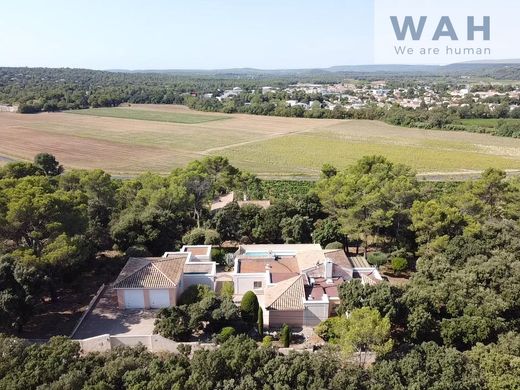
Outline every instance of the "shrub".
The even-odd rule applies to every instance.
[[[199,228],[194,228],[185,234],[182,238],[182,242],[186,245],[216,245],[220,244],[221,240],[219,233],[215,230]]]
[[[219,343],[223,343],[236,334],[236,332],[235,328],[231,327],[225,327],[223,328],[222,328],[218,336],[217,335],[217,339]]]
[[[211,256],[213,261],[220,265],[226,265],[226,253],[223,249],[213,248],[212,248],[211,252]]]
[[[406,258],[400,257],[396,257],[391,260],[391,266],[394,271],[396,274],[400,274],[400,273],[408,268],[408,262]]]
[[[375,252],[370,254],[369,253],[367,260],[369,264],[376,266],[380,266],[386,264],[388,261],[388,256],[385,254],[381,252]]]
[[[182,355],[186,356],[187,357],[191,354],[192,350],[192,349],[191,345],[187,344],[180,344],[178,347],[178,352]]]
[[[247,291],[244,295],[242,299],[240,307],[241,311],[241,314],[243,321],[249,324],[255,324],[258,320],[258,312],[259,306],[257,297],[253,291]]]
[[[282,327],[281,331],[280,340],[284,348],[288,348],[289,347],[291,342],[292,334],[290,327],[286,324],[285,323]]]
[[[136,245],[128,248],[125,253],[127,257],[148,257],[152,256],[152,255],[146,247],[142,245]]]
[[[179,305],[190,305],[201,301],[206,297],[214,295],[214,292],[206,285],[191,285],[182,293],[179,299]]]
[[[206,231],[205,229],[199,228],[195,228],[185,234],[182,238],[182,242],[186,245],[203,245],[205,241]]]
[[[337,242],[333,242],[326,245],[325,249],[342,249],[344,248],[343,243],[335,241]]]
[[[218,245],[222,242],[220,234],[216,231],[215,230],[207,229],[205,233],[204,245]]]
[[[220,296],[223,297],[227,298],[232,299],[234,294],[234,283],[230,281],[226,281],[222,283],[222,286],[220,292]]]
[[[23,103],[18,106],[18,113],[25,114],[37,113],[41,111],[41,106],[38,104]]]
[[[154,325],[154,333],[162,335],[164,337],[178,341],[186,341],[192,333],[193,329],[190,325],[190,317],[185,306],[180,306],[178,307],[174,307],[161,309],[156,318]]]
[[[332,317],[323,321],[318,325],[314,329],[315,333],[324,340],[328,342],[334,343],[340,336],[342,330],[346,325],[345,321],[345,317]]]
[[[263,347],[268,348],[272,346],[272,342],[273,340],[272,336],[266,335],[268,336],[263,337],[262,344]]]

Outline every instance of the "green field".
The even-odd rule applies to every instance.
[[[474,126],[490,128],[496,128],[498,124],[499,121],[504,121],[507,123],[520,123],[520,119],[497,119],[491,118],[493,119],[465,119],[461,120],[461,124],[468,126]]]
[[[395,162],[403,163],[413,167],[420,172],[439,172],[483,170],[489,167],[504,169],[520,168],[519,162],[509,158],[483,153],[478,147],[462,143],[446,141],[425,141],[415,145],[407,145],[391,144],[377,140],[363,142],[359,140],[345,141],[340,141],[336,134],[319,132],[315,134],[306,134],[283,137],[239,147],[227,149],[219,153],[237,162],[238,167],[249,170],[259,172],[263,175],[268,177],[282,173],[298,172],[302,176],[316,176],[324,162],[331,163],[341,169],[367,155],[383,155]]]
[[[96,109],[91,109],[67,111],[67,113],[79,115],[89,115],[101,117],[105,117],[140,120],[146,121],[163,122],[189,124],[196,124],[226,119],[230,117],[224,116],[212,116],[200,114],[159,111],[124,108],[98,108]]]
[[[100,168],[118,175],[129,176],[148,171],[166,173],[193,160],[216,155],[227,156],[232,164],[265,178],[312,179],[319,177],[321,167],[328,162],[341,170],[366,155],[382,155],[394,162],[406,164],[428,176],[472,175],[489,167],[520,171],[520,139],[500,137],[477,133],[418,129],[398,127],[375,121],[268,117],[238,114],[228,115],[195,112],[181,106],[147,105],[132,105],[132,107],[84,110],[65,113],[46,113],[31,115],[0,113],[0,129],[2,136],[0,147],[0,157],[29,160],[42,151],[55,154],[66,168]]]

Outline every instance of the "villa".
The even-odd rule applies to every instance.
[[[253,291],[257,296],[261,307],[264,312],[264,326],[274,328],[279,327],[285,323],[293,327],[314,326],[335,313],[340,303],[339,289],[341,285],[357,278],[364,284],[379,284],[382,279],[377,269],[369,265],[363,257],[355,257],[349,258],[342,249],[323,250],[319,244],[270,244],[268,245],[240,245],[234,256],[234,268],[231,274],[234,287],[234,300],[238,305],[246,291]],[[181,294],[191,285],[206,285],[215,290],[217,277],[216,263],[211,260],[211,245],[183,246],[179,252],[167,252],[161,257],[130,258],[119,275],[113,286],[117,296],[118,307],[122,309],[157,309],[176,305]]]
[[[348,258],[343,250],[324,250],[318,244],[281,244],[279,245],[241,245],[235,254],[233,278],[236,301],[240,301],[243,294],[250,290],[258,296],[260,306],[264,311],[264,324],[268,327],[278,327],[285,323],[293,327],[315,326],[335,312],[340,303],[339,286],[356,278],[361,279],[362,283],[375,284],[382,281],[380,274],[362,258]]]

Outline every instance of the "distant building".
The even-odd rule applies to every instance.
[[[247,200],[237,201],[236,197],[234,192],[223,195],[215,199],[212,203],[210,207],[210,211],[216,211],[223,208],[231,203],[236,201],[240,207],[244,207],[246,205],[255,205],[262,208],[266,209],[266,208],[270,207],[271,203],[269,200]]]

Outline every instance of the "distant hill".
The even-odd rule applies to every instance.
[[[498,62],[474,62],[458,63],[444,66],[434,65],[345,65],[326,68],[294,69],[267,69],[245,68],[216,69],[212,70],[194,69],[133,70],[119,69],[109,70],[110,72],[138,74],[159,74],[193,76],[242,77],[305,77],[334,76],[355,76],[366,75],[371,77],[384,76],[391,76],[395,77],[403,74],[407,76],[459,76],[464,75],[478,77],[489,77],[499,79],[505,79],[520,80],[520,60],[509,60]]]

